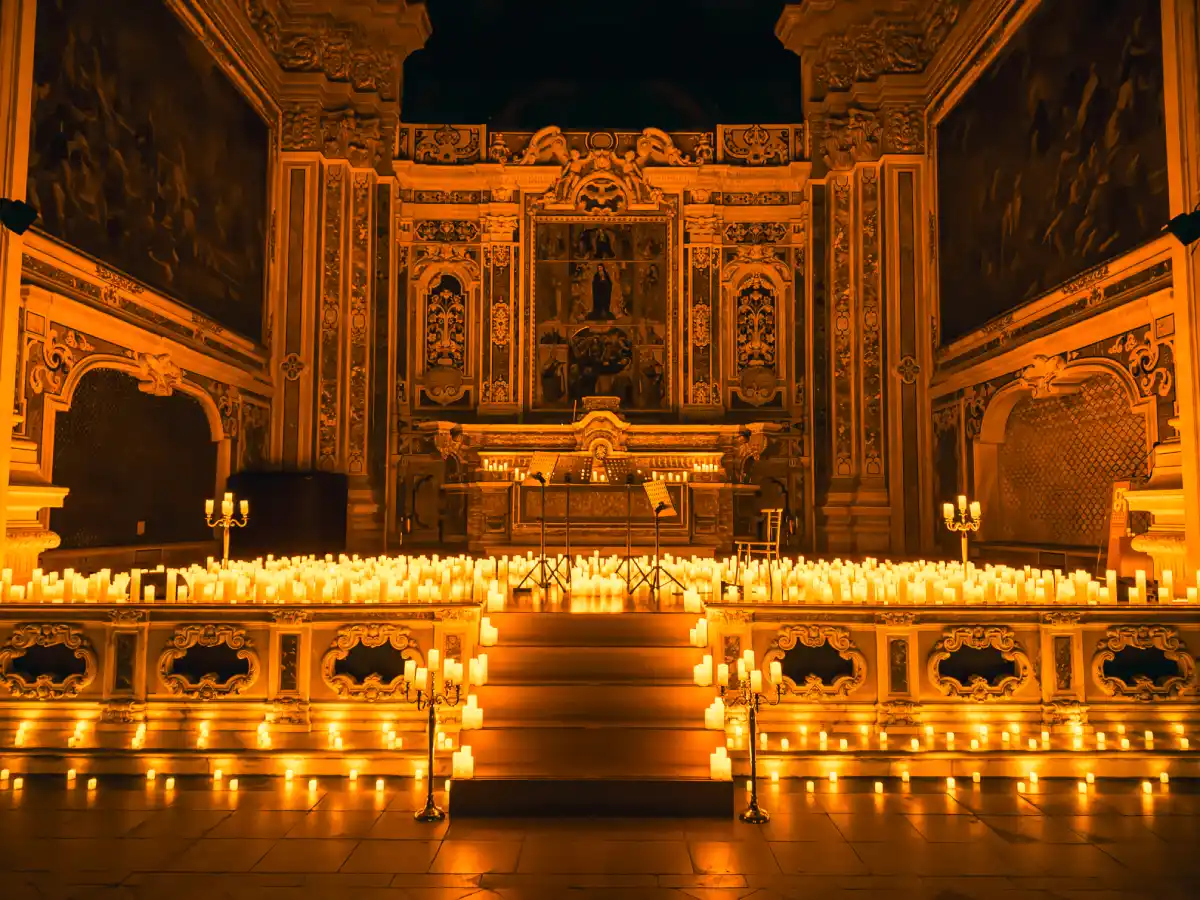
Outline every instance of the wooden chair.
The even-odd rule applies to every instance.
[[[782,524],[782,508],[773,508],[763,510],[765,521],[765,534],[763,540],[743,541],[735,541],[735,548],[737,560],[737,567],[740,571],[743,555],[748,559],[759,556],[769,560],[779,559]]]

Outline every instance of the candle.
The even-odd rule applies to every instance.
[[[428,684],[428,678],[429,670],[424,667],[417,667],[415,675],[415,686],[418,691],[426,691]]]
[[[779,685],[782,680],[782,668],[780,660],[772,660],[769,665],[769,674],[770,682],[775,685]]]
[[[954,505],[948,502],[943,504],[943,515],[946,520],[952,520],[954,517]]]
[[[316,779],[310,779],[308,783],[308,788],[310,791],[314,791],[318,788],[318,783]]]
[[[717,684],[722,687],[727,687],[729,683],[729,665],[726,663],[720,663],[717,668]]]
[[[972,519],[978,520],[981,516],[981,505],[979,501],[970,502],[969,512]]]
[[[967,497],[964,495],[958,495],[957,500],[958,509],[962,511],[967,511]]]
[[[205,502],[205,511],[207,516],[212,516],[213,512],[214,514],[215,503],[213,499],[207,499]]]
[[[751,689],[755,694],[762,693],[763,688],[762,681],[762,674],[761,670],[755,669],[750,673]]]
[[[247,517],[249,510],[249,505],[248,500],[240,500],[240,512],[243,517]]]

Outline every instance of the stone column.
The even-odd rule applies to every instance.
[[[482,218],[482,268],[480,348],[482,370],[480,374],[480,412],[484,414],[517,413],[521,409],[518,393],[521,337],[517,316],[519,246],[516,241],[519,224],[518,204],[493,202]]]
[[[33,84],[33,67],[35,0],[1,0],[0,5],[0,197],[24,201],[26,192]],[[19,357],[18,337],[21,302],[20,290],[23,238],[6,229],[0,228],[0,533],[4,534],[7,555],[9,511],[9,477],[13,454],[11,437],[16,423],[14,404],[16,371]]]
[[[1175,557],[1184,556],[1189,574],[1200,570],[1200,503],[1196,500],[1200,484],[1200,421],[1195,408],[1200,399],[1200,241],[1186,248],[1176,243],[1173,261],[1173,287],[1177,337],[1174,345],[1180,445],[1176,454],[1165,448],[1156,448],[1153,481],[1162,482],[1168,474],[1160,471],[1159,456],[1178,460],[1178,511],[1183,533],[1177,536],[1187,547],[1176,549]],[[1164,83],[1164,110],[1166,119],[1170,215],[1174,216],[1200,208],[1200,0],[1162,0]],[[1170,523],[1155,516],[1155,527],[1165,531]]]
[[[808,274],[827,289],[826,346],[814,349],[814,358],[828,362],[813,372],[813,393],[820,402],[822,444],[813,445],[814,465],[824,481],[816,486],[818,549],[848,553],[918,552],[921,536],[930,532],[927,493],[922,487],[930,444],[927,383],[933,366],[928,289],[922,282],[928,245],[924,224],[925,130],[923,72],[965,5],[965,0],[936,0],[916,5],[900,0],[845,0],[837,4],[808,0],[786,6],[776,29],[783,44],[801,56],[813,181],[822,193],[821,209],[814,209],[814,241],[821,241],[824,270]]]
[[[691,202],[685,207],[684,226],[685,279],[683,293],[683,364],[681,368],[682,388],[681,406],[686,416],[716,418],[724,406],[718,334],[722,320],[721,305],[721,219],[712,203]],[[709,199],[695,191],[689,199],[696,201]]]

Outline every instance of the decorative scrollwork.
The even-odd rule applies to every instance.
[[[203,700],[235,696],[244,692],[256,682],[260,667],[258,656],[252,641],[244,628],[223,624],[219,625],[183,625],[178,627],[159,658],[158,670],[161,681],[170,693]],[[214,648],[222,646],[228,647],[238,659],[246,661],[246,673],[235,673],[222,682],[216,673],[205,673],[196,681],[174,671],[176,662],[185,658],[193,647]]]
[[[749,367],[760,367],[775,371],[777,336],[776,329],[777,299],[775,287],[767,278],[755,273],[746,278],[738,287],[735,297],[735,354],[738,374]]]
[[[507,302],[498,302],[493,304],[491,312],[491,341],[497,346],[508,346],[511,338],[510,326],[511,308]]]
[[[295,353],[289,353],[281,362],[280,367],[285,379],[289,381],[298,381],[303,373],[307,369],[307,365],[299,355]]]
[[[12,695],[27,699],[51,700],[72,698],[93,681],[97,670],[97,658],[90,642],[79,628],[64,624],[30,624],[17,626],[11,636],[0,648],[0,681]],[[70,652],[73,657],[83,663],[82,673],[72,672],[57,680],[54,673],[14,672],[13,661],[27,655],[32,648],[61,647]],[[31,681],[25,675],[33,675]]]
[[[356,647],[376,648],[390,645],[402,660],[413,659],[420,663],[423,657],[408,628],[386,623],[357,623],[340,628],[323,658],[321,670],[324,682],[340,697],[370,702],[395,697],[400,691],[403,680],[402,671],[385,681],[385,675],[371,671],[361,681],[349,674],[336,671],[338,662],[347,660]]]
[[[1098,685],[1110,695],[1145,702],[1174,698],[1195,691],[1195,661],[1180,638],[1176,628],[1160,625],[1121,625],[1108,628],[1105,638],[1099,641],[1092,662],[1093,675]],[[1119,676],[1106,674],[1105,665],[1123,651],[1131,648],[1137,650],[1158,650],[1178,667],[1177,673],[1158,680],[1144,674],[1134,673],[1132,685]]]
[[[806,673],[803,683],[799,683],[787,674],[787,665],[784,661],[783,690],[809,700],[822,700],[847,697],[862,685],[866,678],[866,659],[851,639],[849,631],[843,627],[807,624],[786,626],[773,640],[771,646],[763,657],[764,666],[776,659],[785,659],[788,651],[800,646],[816,649],[827,645],[843,660],[849,661],[852,674],[836,676],[832,682],[826,683],[818,674]]]
[[[29,380],[31,389],[37,394],[45,392],[58,393],[77,361],[77,356],[85,355],[95,349],[85,336],[71,329],[67,330],[61,340],[55,328],[51,328],[41,342],[41,359],[30,369]]]
[[[446,273],[433,284],[426,298],[425,325],[426,341],[425,350],[426,364],[430,369],[442,367],[465,371],[466,347],[466,294],[459,279]]]
[[[290,608],[280,608],[271,611],[273,620],[280,624],[294,626],[312,621],[312,614],[305,610]]]
[[[1032,667],[1029,657],[1018,643],[1012,629],[1001,626],[965,626],[949,629],[935,645],[928,661],[928,672],[930,680],[941,693],[951,697],[967,698],[979,702],[1002,697],[1009,697],[1028,682],[1032,674]],[[962,649],[979,650],[996,650],[1003,659],[1013,664],[1016,674],[1004,675],[994,682],[981,674],[971,674],[966,685],[953,676],[943,675],[940,664]]]

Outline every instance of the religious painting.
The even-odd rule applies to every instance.
[[[261,339],[264,302],[270,130],[203,45],[161,0],[121,0],[120,27],[114,27],[112,5],[91,0],[44,0],[38,3],[34,57],[34,91],[28,186],[29,201],[41,212],[37,228],[247,337]]]
[[[533,373],[534,406],[546,409],[568,409],[589,395],[619,396],[623,410],[660,410],[668,407],[668,308],[670,268],[667,225],[663,220],[647,219],[540,221],[535,226]]]
[[[1044,0],[994,61],[937,127],[941,341],[948,343],[997,316],[1043,294],[1089,268],[1127,252],[1160,232],[1169,215],[1159,0]],[[1086,23],[1086,40],[1081,40],[1081,23]]]

